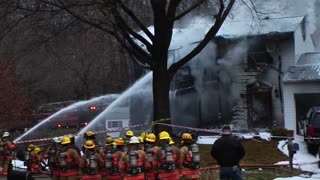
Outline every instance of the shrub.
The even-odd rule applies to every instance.
[[[270,131],[270,132],[272,136],[289,136],[290,135],[290,131],[284,128],[275,128]]]

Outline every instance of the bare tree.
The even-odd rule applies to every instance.
[[[145,0],[141,1],[103,0],[5,0],[0,5],[9,12],[16,12],[20,16],[14,16],[8,24],[8,31],[10,31],[10,27],[31,17],[38,22],[56,23],[60,23],[61,27],[57,33],[64,31],[75,23],[80,22],[86,25],[85,27],[90,28],[94,27],[112,36],[131,54],[141,63],[153,71],[153,99],[154,105],[153,112],[155,121],[164,118],[170,119],[170,114],[169,91],[171,81],[177,71],[194,57],[208,44],[218,31],[235,3],[235,0],[197,0],[193,1],[171,0]],[[203,6],[212,8],[209,15],[211,16],[213,24],[207,33],[194,49],[181,59],[170,65],[168,63],[168,52],[172,37],[175,23],[193,11],[203,8]],[[131,7],[139,3],[142,10],[151,13],[142,17],[137,15],[137,10]],[[145,17],[153,17],[150,23],[144,24]],[[155,32],[150,32],[147,26],[153,25]],[[142,36],[138,31],[142,31],[147,37]],[[145,48],[143,48],[138,44],[143,44]],[[158,130],[164,128],[160,126]]]

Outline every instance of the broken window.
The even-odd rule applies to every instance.
[[[174,85],[173,89],[182,89],[192,87],[194,84],[194,80],[192,76],[190,67],[188,66],[184,66],[179,69],[179,70],[176,74],[174,80]]]
[[[248,69],[253,70],[260,69],[259,67],[263,66],[267,66],[273,63],[273,58],[270,53],[267,52],[265,44],[257,43],[253,44],[252,44],[248,52],[247,61]]]

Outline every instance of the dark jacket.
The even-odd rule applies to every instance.
[[[239,161],[244,157],[245,153],[245,151],[240,141],[237,137],[230,135],[221,135],[223,136],[216,140],[212,147],[211,152],[212,157],[217,161],[220,166],[230,166],[239,165]]]

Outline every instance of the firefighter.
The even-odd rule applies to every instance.
[[[2,138],[0,142],[0,168],[1,166],[0,175],[3,176],[7,176],[11,168],[11,163],[13,158],[13,154],[15,147],[15,146],[10,139],[10,133],[8,132],[4,132],[2,136]]]
[[[128,132],[127,130],[125,135],[126,139],[126,144],[128,144],[128,143],[130,139],[130,138],[134,136],[134,132],[132,130],[128,130]]]
[[[80,156],[77,151],[73,147],[71,144],[71,141],[69,137],[65,136],[64,136],[62,140],[61,145],[62,145],[59,151],[57,152],[55,160],[56,164],[59,168],[58,176],[60,180],[74,180],[78,179],[79,173],[79,164]]]
[[[180,157],[180,153],[179,149],[175,146],[171,144],[169,144],[170,140],[170,136],[168,132],[164,131],[162,131],[159,135],[159,143],[161,147],[155,156],[159,170],[158,175],[158,179],[161,180],[178,180],[179,178],[179,167],[181,167],[182,161],[181,163]]]
[[[79,153],[77,154],[81,154],[80,149],[75,143],[75,136],[72,134],[67,134],[69,135],[65,135],[70,138],[71,142],[70,144],[72,147],[73,148]]]
[[[46,172],[47,173],[46,169],[47,165],[45,159],[43,158],[43,154],[44,154],[41,147],[37,147],[36,146],[35,151],[39,156],[40,154],[41,159],[41,163],[40,164],[42,171]]]
[[[110,173],[112,172],[107,170],[109,169],[106,169],[106,163],[111,162],[109,161],[112,156],[112,155],[114,152],[114,147],[113,140],[112,136],[106,136],[106,142],[105,147],[100,148],[99,151],[100,156],[101,156],[105,163],[105,167],[104,165],[101,169],[101,175],[103,180],[107,180],[108,173]]]
[[[31,152],[34,150],[35,146],[34,144],[29,144],[26,149],[28,150],[25,152],[25,159],[24,166],[27,166],[27,171],[31,172],[31,163],[32,161],[31,156]]]
[[[145,172],[146,178],[149,180],[155,180],[155,178],[157,174],[157,164],[155,160],[155,155],[159,149],[159,147],[155,145],[156,139],[156,138],[155,134],[151,133],[147,135],[145,139],[145,152],[147,155],[149,162],[150,166],[151,166],[150,170]]]
[[[197,144],[195,142],[192,136],[192,134],[188,133],[183,133],[181,139],[184,143],[182,145],[181,150],[180,148],[181,154],[182,168],[180,172],[181,174],[181,179],[200,179],[200,170],[199,172],[200,164],[200,159],[199,148]]]
[[[89,130],[90,131],[85,132],[83,137],[85,141],[90,140],[91,140],[96,144],[97,144],[96,137],[95,138],[95,133],[93,131]],[[82,146],[82,152],[85,153],[85,148],[86,147]],[[95,146],[95,150],[97,150],[97,146]]]
[[[55,157],[57,153],[60,149],[60,145],[62,138],[63,137],[54,137],[51,142],[51,143],[46,150],[44,154],[44,158],[48,160],[48,165],[51,172],[51,179],[53,180],[57,180],[58,178],[59,171],[59,167],[56,165],[55,161]]]
[[[93,140],[87,140],[84,145],[85,149],[85,153],[82,156],[80,161],[81,179],[92,180],[101,180],[102,178],[100,173],[100,169],[103,167],[104,163],[103,159],[102,158],[96,150],[96,145]]]
[[[130,138],[134,136],[134,132],[131,130],[127,130],[125,134],[125,147],[124,151],[127,152],[128,151],[128,147]]]
[[[124,177],[124,180],[145,180],[144,171],[150,169],[150,165],[147,157],[144,151],[138,149],[139,141],[138,137],[134,136],[132,136],[129,141],[128,151],[123,154],[120,160],[120,171],[124,173],[126,173]]]
[[[33,174],[41,174],[45,172],[43,170],[42,172],[41,164],[43,161],[42,157],[39,154],[39,153],[41,150],[40,148],[35,146],[32,144],[30,144],[27,149],[28,151],[26,152],[25,159],[26,160],[25,164],[27,167],[27,171],[31,172]]]
[[[111,157],[110,154],[105,160],[105,166],[109,173],[108,172],[107,179],[110,180],[114,180],[123,179],[124,174],[120,172],[119,163],[119,161],[124,152],[124,149],[125,143],[124,139],[120,137],[121,138],[116,139],[116,140],[114,143],[115,147],[114,152]]]
[[[31,154],[32,161],[31,164],[31,172],[33,175],[38,174],[46,174],[46,172],[42,170],[44,169],[43,168],[42,163],[46,163],[45,162],[42,156],[40,155],[41,149],[40,147],[35,147]]]

